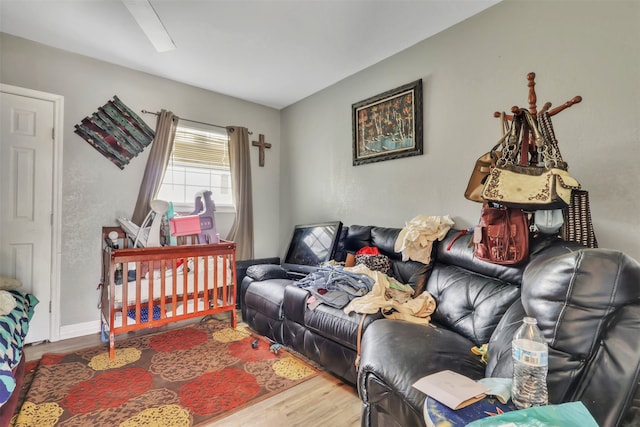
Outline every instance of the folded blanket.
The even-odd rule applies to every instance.
[[[18,364],[22,357],[23,341],[27,334],[28,330],[29,322],[34,313],[34,308],[38,301],[32,294],[25,294],[13,290],[9,291],[16,302],[15,308],[7,315],[0,316],[0,406],[4,404],[10,397],[15,388],[16,382],[13,374],[13,370]]]

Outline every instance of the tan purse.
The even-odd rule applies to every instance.
[[[485,200],[501,204],[501,205],[531,211],[542,209],[546,210],[563,208],[569,205],[571,201],[571,190],[580,188],[580,184],[565,171],[560,169],[531,166],[511,165],[506,165],[502,167],[494,167],[483,189],[482,196]]]
[[[503,155],[491,172],[483,188],[482,197],[485,201],[497,203],[508,207],[517,208],[529,211],[565,208],[571,201],[571,191],[580,188],[579,182],[569,175],[567,171],[554,166],[567,166],[561,159],[557,145],[552,146],[547,137],[543,136],[538,127],[537,121],[528,111],[523,109],[521,114],[514,116],[510,133],[509,142],[503,151]],[[528,128],[532,131],[539,156],[543,166],[529,165],[528,152],[522,149],[522,140],[528,137]],[[552,157],[551,152],[555,154],[560,161]],[[510,143],[515,139],[519,142],[514,144]],[[519,138],[513,137],[519,134]]]
[[[476,162],[463,197],[474,202],[484,203],[482,196],[482,191],[488,177],[493,167],[495,167],[497,161],[501,156],[500,148],[504,145],[504,142],[507,136],[505,115],[504,111],[501,115],[501,122],[502,136],[496,145],[488,152],[482,155]]]

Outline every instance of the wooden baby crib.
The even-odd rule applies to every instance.
[[[183,320],[230,311],[232,327],[236,328],[237,316],[235,308],[236,294],[236,277],[235,242],[222,240],[217,244],[194,244],[196,236],[185,236],[183,244],[176,246],[137,248],[129,247],[129,240],[121,227],[102,227],[102,267],[100,307],[102,334],[109,333],[109,355],[112,360],[115,356],[115,334],[156,327]],[[108,237],[114,230],[118,235],[116,248]]]

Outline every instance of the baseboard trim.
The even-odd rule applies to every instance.
[[[90,322],[87,322],[64,326],[61,326],[60,329],[59,339],[62,340],[95,334],[100,332],[100,321],[94,321]]]

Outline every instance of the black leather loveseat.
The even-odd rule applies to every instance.
[[[503,267],[474,259],[467,235],[451,243],[457,231],[452,229],[445,239],[434,246],[432,262],[429,266],[411,261],[404,262],[392,249],[400,229],[353,226],[344,229],[336,259],[363,246],[376,246],[392,260],[396,278],[415,287],[427,289],[438,303],[430,327],[369,315],[364,323],[359,370],[354,369],[360,316],[322,305],[312,311],[306,308],[307,292],[297,287],[279,268],[260,266],[242,282],[241,290],[243,318],[253,329],[307,356],[338,376],[357,385],[363,403],[362,426],[425,426],[422,410],[425,395],[410,386],[421,376],[449,368],[476,379],[486,376],[510,377],[512,368],[510,350],[511,338],[525,315],[536,317],[550,347],[548,384],[550,403],[581,400],[601,426],[640,425],[640,398],[637,394],[640,371],[640,264],[622,253],[604,249],[591,249],[552,238],[534,239],[529,262],[517,267]],[[489,342],[488,364],[484,365],[469,349]]]

